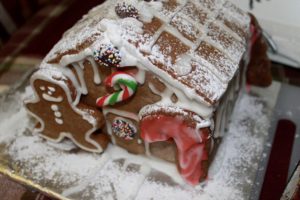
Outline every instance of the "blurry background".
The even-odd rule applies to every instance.
[[[270,53],[269,55],[271,59],[277,62],[284,63],[288,65],[300,68],[300,0],[234,0],[230,0],[241,8],[252,13],[257,17],[259,22],[269,36],[274,41],[277,48],[277,53]],[[250,4],[252,1],[252,9]]]
[[[21,0],[17,1],[13,0],[1,0],[0,3],[0,47],[8,40],[13,33],[29,19],[40,9],[51,2],[50,0]]]

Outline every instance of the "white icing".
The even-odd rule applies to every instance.
[[[114,114],[118,116],[123,116],[121,117],[132,119],[138,122],[139,120],[139,118],[137,114],[125,111],[115,109],[111,108],[104,107],[103,110],[103,115],[105,116],[110,113]]]
[[[57,97],[53,97],[47,94],[43,93],[42,96],[44,100],[51,102],[62,102],[63,98],[64,97],[59,96]]]
[[[165,26],[167,26],[163,24],[154,34],[150,39],[147,40],[149,41],[144,41],[145,44],[142,44],[140,48],[141,48],[141,50],[147,53],[151,53],[151,49],[153,45],[157,40],[161,34],[165,29]]]
[[[184,56],[178,59],[175,65],[174,64],[174,69],[176,73],[180,76],[186,75],[192,71],[191,60],[192,58],[190,56],[186,55],[187,56]]]
[[[62,113],[58,111],[55,111],[54,113],[55,117],[59,117],[58,118],[62,117]]]
[[[81,95],[82,95],[80,88],[80,84],[72,71],[72,70],[66,67],[62,67],[58,69],[61,69],[63,74],[70,79],[72,83],[76,89],[76,97],[74,101],[71,100],[72,104],[75,106],[79,103]]]
[[[91,49],[87,48],[85,49],[79,53],[77,54],[66,55],[61,58],[60,63],[61,66],[66,66],[72,63],[82,62],[86,57],[94,55],[93,54],[93,53]]]
[[[101,82],[100,74],[99,72],[97,63],[95,62],[93,58],[90,57],[86,59],[88,59],[88,60],[91,64],[93,69],[94,75],[94,83],[96,84],[100,84]]]
[[[48,87],[48,90],[52,92],[55,92],[57,90],[53,87]]]
[[[112,132],[112,126],[111,128],[112,125],[109,120],[106,119],[105,122],[106,120],[106,125],[108,134],[111,136],[111,140],[112,144],[114,144],[115,146],[116,142],[115,137],[113,133]],[[105,115],[104,115],[105,117],[107,116]]]
[[[152,91],[153,92],[158,95],[161,96],[162,99],[158,102],[156,104],[164,105],[167,107],[168,105],[177,107],[192,111],[205,118],[210,118],[213,110],[213,107],[208,107],[192,100],[187,99],[187,97],[179,90],[174,87],[169,86],[171,85],[166,84],[167,88],[162,92],[157,91],[152,83],[149,83],[149,86]],[[171,98],[174,93],[175,93],[178,99],[179,100],[175,103],[172,102]]]
[[[73,67],[74,67],[79,78],[80,83],[81,87],[81,92],[82,94],[86,94],[88,93],[86,83],[84,78],[83,69],[81,67],[82,65],[81,64],[73,63]]]
[[[53,104],[52,106],[51,104],[51,109],[54,111],[58,111],[59,110],[58,105]]]
[[[43,91],[45,91],[45,87],[43,86],[42,86],[39,88]]]
[[[148,57],[162,61],[164,65],[172,67],[175,71],[177,75],[181,76],[189,74],[191,70],[191,66],[187,65],[186,61],[194,60],[202,64],[214,73],[219,80],[224,83],[220,88],[215,90],[214,86],[207,86],[212,88],[212,95],[214,102],[218,102],[224,92],[227,85],[234,75],[238,67],[236,61],[244,50],[240,49],[235,49],[231,46],[227,49],[212,37],[207,36],[209,23],[215,21],[220,9],[226,14],[239,18],[238,23],[248,25],[249,17],[245,15],[237,13],[232,6],[228,5],[223,8],[223,1],[216,3],[213,10],[208,9],[203,5],[196,3],[196,7],[203,8],[208,14],[209,21],[202,27],[203,35],[195,42],[191,42],[186,38],[175,28],[169,24],[173,17],[181,11],[188,1],[184,0],[177,1],[180,5],[173,11],[162,10],[162,2],[148,2],[133,0],[129,0],[139,11],[140,19],[145,22],[150,22],[154,16],[165,22],[156,33],[148,38],[142,38],[143,28],[143,23],[134,18],[119,19],[114,12],[115,1],[108,1],[94,9],[72,28],[71,30],[64,34],[64,38],[58,43],[48,55],[45,60],[52,58],[59,52],[63,52],[76,47],[77,45],[91,37],[97,38],[93,44],[80,52],[76,54],[68,55],[63,56],[57,66],[53,65],[59,76],[66,75],[72,82],[77,90],[75,102],[72,100],[68,90],[64,85],[63,81],[51,80],[63,87],[66,92],[69,101],[75,107],[79,101],[81,94],[88,94],[83,74],[83,63],[85,59],[90,60],[94,73],[94,82],[97,84],[101,83],[98,69],[96,63],[92,61],[93,52],[101,44],[105,43],[112,44],[120,50],[123,57],[122,58],[121,66],[128,66],[133,65],[138,67],[140,71],[136,75],[137,81],[142,85],[145,79],[145,70],[150,71],[160,77],[167,86],[167,90],[160,94],[163,97],[160,103],[166,107],[173,106],[193,111],[205,119],[209,121],[215,108],[206,99],[198,94],[194,88],[190,88],[181,82],[175,79],[165,71],[153,65],[151,61],[140,52],[140,50],[153,54]],[[226,65],[226,73],[222,72],[213,64],[206,60],[189,52],[184,56],[176,60],[175,64],[171,63],[169,58],[165,58],[159,51],[158,46],[152,46],[164,30],[177,37],[182,43],[186,45],[193,51],[203,39],[217,48],[231,58],[218,61]],[[64,67],[71,64],[73,65],[79,78],[79,83],[71,72]],[[92,124],[96,123],[90,115],[80,114]],[[129,40],[133,42],[141,41],[145,42],[138,48],[128,42]],[[184,15],[184,20],[191,24],[196,24],[192,18]],[[138,116],[122,112],[121,115],[133,118],[138,121]],[[172,103],[170,96],[175,93],[178,98],[178,102]],[[44,61],[40,68],[47,68],[51,66]],[[230,35],[232,31],[225,27],[225,31]],[[209,124],[209,122],[196,125],[199,127]],[[198,76],[189,78],[192,81],[198,79]],[[47,75],[52,76],[54,72]],[[224,28],[223,24],[219,27]],[[210,82],[207,84],[215,84]],[[120,110],[116,112],[120,114]]]
[[[213,122],[213,120],[209,119],[205,120],[201,120],[199,124],[199,121],[196,126],[196,130],[197,128],[198,130],[206,127],[211,127],[211,126]]]
[[[206,102],[193,91],[188,89],[161,70],[155,67],[140,54],[137,48],[133,49],[133,46],[127,42],[128,38],[132,41],[138,41],[142,32],[142,28],[143,24],[134,18],[118,19],[114,10],[116,2],[106,3],[93,9],[72,29],[66,33],[59,45],[56,45],[55,49],[67,49],[60,46],[69,46],[76,47],[75,43],[70,38],[77,40],[77,44],[86,39],[97,32],[101,36],[92,36],[99,38],[94,44],[77,54],[64,56],[61,60],[60,64],[65,65],[82,60],[89,56],[92,56],[92,53],[100,43],[111,43],[120,49],[122,56],[121,66],[135,65],[139,61],[143,66],[161,77],[171,85],[181,90],[191,99],[195,99],[197,101]],[[199,22],[195,20],[193,16],[187,14],[189,10],[185,7],[189,2],[185,0],[178,1],[179,5],[175,10],[169,11],[162,9],[162,1],[153,1],[149,2],[133,0],[128,0],[125,4],[132,4],[139,12],[139,19],[145,22],[150,22],[154,16],[165,22],[162,26],[149,41],[141,45],[140,49],[150,53],[152,45],[157,39],[162,31],[167,31],[174,35],[185,44],[194,50],[198,45],[200,41],[204,38],[210,43],[215,42],[205,36],[208,31],[207,26],[210,22],[214,21],[227,31],[231,33],[229,29],[222,25],[222,21],[215,20],[221,8],[223,13],[235,19],[242,27],[249,26],[249,17],[245,14],[238,13],[232,5],[227,3],[223,8],[223,1],[214,4],[214,10],[207,9],[207,5],[203,2],[194,2],[193,6],[197,9],[201,9],[208,13],[207,23],[204,25],[200,25],[203,33],[199,39],[193,43],[187,39],[175,28],[169,24],[173,16],[177,15],[181,18],[194,25],[199,25]],[[190,66],[181,67],[180,58],[174,67],[179,75],[186,74],[190,71]],[[231,79],[223,79],[223,75],[220,73],[218,77],[226,82]],[[98,25],[88,25],[96,22],[99,21]],[[228,50],[222,49],[226,54]],[[180,11],[185,9],[185,12]],[[73,44],[68,45],[69,42]]]
[[[135,180],[140,178],[134,173],[129,173],[130,167],[125,171],[118,171],[120,164],[113,165],[109,163],[113,163],[111,154],[118,158],[122,157],[130,160],[131,156],[139,158],[143,156],[130,154],[117,146],[109,145],[108,149],[101,155],[81,152],[75,154],[59,150],[50,146],[36,136],[30,136],[22,134],[31,124],[26,116],[26,113],[22,107],[20,111],[7,118],[7,113],[3,114],[4,120],[0,120],[1,132],[1,141],[11,138],[6,144],[9,144],[6,150],[12,158],[14,162],[23,163],[30,165],[24,173],[27,174],[37,174],[34,179],[42,182],[50,180],[53,182],[58,182],[67,187],[59,188],[65,198],[71,198],[77,195],[81,198],[91,195],[96,199],[105,198],[104,194],[112,191],[108,184],[113,183],[114,187],[118,196],[121,200],[122,195],[131,194],[131,187],[138,187]],[[210,179],[205,183],[205,187],[202,185],[192,188],[186,185],[170,187],[158,180],[158,183],[151,173],[144,183],[137,197],[131,199],[158,199],[165,200],[170,198],[175,200],[188,199],[219,199],[221,195],[226,199],[238,199],[248,197],[248,192],[242,193],[236,191],[245,191],[245,186],[249,186],[249,182],[257,166],[255,161],[259,159],[264,146],[264,137],[259,137],[265,134],[260,134],[256,137],[253,137],[253,128],[242,122],[248,121],[259,127],[265,127],[266,132],[269,124],[268,120],[261,120],[266,118],[266,114],[262,112],[264,106],[257,105],[257,99],[252,97],[246,96],[248,100],[237,106],[237,111],[234,115],[235,119],[231,125],[229,133],[224,139],[210,169]],[[175,176],[180,179],[176,170],[176,166],[168,162],[164,162],[167,166],[159,166],[153,163],[156,169],[162,172],[166,171],[171,177]],[[245,171],[245,167],[253,171],[248,176],[250,179],[243,177],[241,178],[240,174]],[[148,165],[149,159],[142,158],[139,162],[143,165]],[[16,94],[16,99],[20,102],[20,97]],[[186,192],[182,192],[182,188],[185,188]],[[109,148],[115,148],[118,150],[112,150]],[[111,160],[108,164],[106,159]],[[253,98],[250,102],[248,98]],[[174,176],[170,170],[176,174]],[[162,161],[158,164],[163,165]],[[109,198],[114,195],[108,195]],[[64,189],[69,186],[68,190]]]
[[[140,66],[138,69],[138,73],[134,75],[135,80],[140,84],[144,84],[145,80],[146,71],[142,68]]]
[[[122,67],[131,66],[137,66],[138,62],[137,58],[136,58],[126,51],[126,49],[122,47],[120,50],[120,52],[122,59],[120,63],[121,68]]]
[[[58,118],[55,118],[55,122],[58,124],[62,125],[63,124],[63,120]]]

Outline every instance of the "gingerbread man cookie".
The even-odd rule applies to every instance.
[[[39,126],[36,130],[43,137],[55,142],[59,142],[66,137],[71,139],[78,146],[86,151],[97,152],[102,152],[106,147],[109,141],[108,136],[101,132],[105,125],[105,120],[100,110],[81,104],[73,105],[76,94],[76,90],[72,85],[70,80],[62,74],[55,72],[55,74],[51,74],[52,71],[48,69],[44,69],[48,73],[40,72],[44,70],[40,70],[31,77],[31,84],[35,91],[35,99],[28,102],[25,102],[30,114],[36,118],[39,122]]]

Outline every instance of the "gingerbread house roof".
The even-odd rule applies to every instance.
[[[230,2],[222,0],[128,0],[109,0],[93,9],[68,31],[64,35],[48,55],[41,67],[49,67],[55,63],[61,66],[65,66],[89,56],[102,44],[112,44],[120,50],[122,57],[121,66],[137,66],[154,73],[167,84],[178,89],[191,99],[204,103],[209,106],[215,104],[222,96],[239,67],[239,64],[245,53],[250,33],[249,27],[250,17]]]

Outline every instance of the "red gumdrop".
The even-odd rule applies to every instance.
[[[192,185],[197,185],[201,179],[206,177],[207,171],[202,166],[202,162],[208,160],[208,151],[206,147],[209,141],[207,131],[202,131],[195,128],[190,127],[183,119],[183,117],[178,116],[174,117],[161,114],[159,115],[153,115],[147,116],[143,118],[140,124],[141,132],[141,136],[145,141],[149,143],[161,141],[166,141],[172,138],[175,142],[178,150],[178,154],[179,170],[181,175],[186,181],[188,183]]]

